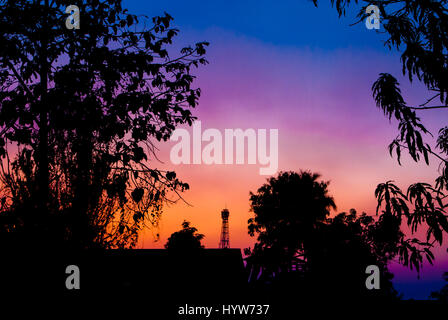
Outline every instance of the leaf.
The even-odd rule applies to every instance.
[[[396,148],[397,162],[398,160],[399,165],[401,165],[401,159],[400,161],[401,155],[401,150],[399,145],[397,145]]]
[[[429,250],[431,249],[425,248],[424,247],[424,251],[425,251],[428,262],[432,265],[433,263],[434,258],[434,254]]]
[[[127,21],[127,25],[128,27],[132,25],[133,23],[133,19],[132,15],[127,15],[126,19]]]
[[[133,199],[136,203],[140,202],[144,194],[144,190],[141,188],[135,188],[131,194],[131,195]]]
[[[143,219],[144,216],[142,212],[138,211],[140,212],[136,212],[133,216],[133,219],[135,223],[137,223],[142,219]]]
[[[166,178],[171,181],[172,180],[176,178],[176,173],[173,171],[168,171],[166,174]]]

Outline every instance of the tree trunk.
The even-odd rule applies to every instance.
[[[38,207],[42,214],[48,214],[49,186],[49,172],[48,149],[48,120],[47,116],[48,110],[47,106],[48,74],[48,57],[47,48],[48,44],[47,17],[45,17],[43,23],[43,28],[41,31],[41,58],[40,56],[41,64],[40,76],[41,86],[39,117],[39,135],[37,168],[38,178]],[[45,10],[48,11],[48,0],[45,0]]]

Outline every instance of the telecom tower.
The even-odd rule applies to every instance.
[[[229,211],[228,209],[224,209],[221,211],[222,223],[221,236],[219,246],[219,248],[223,249],[228,248],[230,247],[229,242],[229,221],[228,223],[229,215]]]

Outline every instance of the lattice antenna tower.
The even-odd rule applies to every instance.
[[[229,210],[226,208],[221,211],[222,224],[220,241],[219,246],[219,248],[223,249],[228,248],[230,247],[229,242]]]

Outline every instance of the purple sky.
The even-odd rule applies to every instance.
[[[370,89],[380,72],[389,72],[401,80],[404,96],[409,104],[420,104],[430,95],[418,82],[411,85],[401,74],[399,55],[384,48],[382,44],[383,37],[361,24],[351,27],[353,12],[346,18],[339,19],[335,10],[326,5],[316,9],[309,1],[286,1],[281,4],[271,1],[193,1],[187,2],[171,1],[160,4],[137,1],[123,1],[131,12],[153,16],[168,11],[175,19],[175,24],[181,31],[178,41],[179,46],[205,40],[211,43],[207,56],[210,64],[196,72],[198,79],[196,83],[203,91],[199,105],[194,114],[201,120],[203,128],[279,129],[279,170],[309,169],[321,173],[324,180],[331,180],[330,189],[340,212],[355,208],[373,215],[376,207],[374,189],[378,183],[393,180],[405,190],[409,184],[417,181],[432,183],[437,175],[437,161],[432,161],[429,167],[422,163],[416,164],[405,156],[402,167],[388,155],[387,146],[396,134],[396,123],[390,123],[375,106]],[[206,236],[204,244],[208,247],[217,247],[220,227],[219,213],[225,203],[230,210],[231,247],[247,247],[254,242],[247,234],[247,219],[251,216],[249,212],[249,191],[255,191],[266,179],[258,174],[259,165],[181,165],[174,168],[180,177],[190,184],[191,190],[184,197],[192,206],[180,203],[165,210],[160,230],[161,241],[154,243],[150,231],[145,232],[141,245],[147,247],[161,247],[172,232],[178,230],[182,221],[186,218]],[[426,266],[418,281],[416,274],[393,263],[391,269],[395,275],[397,289],[405,293],[405,297],[426,298],[432,290],[440,289],[442,272],[448,271],[447,245],[437,250],[436,266]],[[430,111],[423,116],[425,125],[434,133],[444,125],[443,111]],[[173,168],[168,153],[174,143],[160,145],[160,158],[164,163],[156,166]]]

